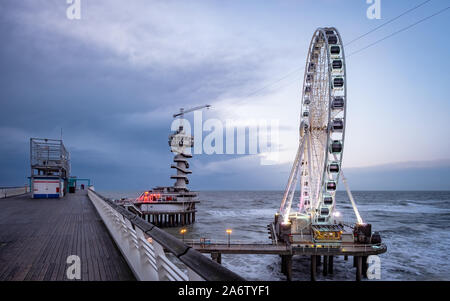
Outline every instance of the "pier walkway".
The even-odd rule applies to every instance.
[[[375,255],[383,253],[387,250],[385,244],[375,245],[359,245],[351,243],[343,243],[338,247],[328,247],[321,245],[311,246],[310,241],[308,246],[287,245],[283,243],[276,244],[250,243],[246,244],[242,243],[237,244],[217,243],[200,243],[187,240],[186,244],[192,247],[202,253],[240,254],[261,254],[284,255],[309,255],[358,256],[364,256]]]
[[[87,195],[87,191],[80,190],[73,194],[68,194],[62,199],[32,199],[29,194],[4,199],[0,199],[0,280],[67,280],[66,271],[69,266],[66,262],[68,255],[76,255],[80,257],[81,263],[81,280],[136,280],[133,274],[97,212]]]

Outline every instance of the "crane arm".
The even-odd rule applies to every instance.
[[[183,116],[186,113],[192,112],[198,110],[205,108],[209,109],[212,106],[210,105],[204,105],[200,106],[194,107],[193,108],[186,110],[185,111],[182,107],[180,110],[180,112],[173,115],[173,118],[175,118],[179,116]]]

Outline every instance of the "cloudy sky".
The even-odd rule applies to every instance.
[[[68,20],[66,13],[68,5],[65,0],[1,0],[0,5],[0,186],[24,184],[29,173],[29,137],[59,138],[62,127],[64,141],[72,156],[72,175],[91,178],[100,190],[132,190],[172,184],[170,167],[172,157],[167,142],[173,115],[180,107],[186,108],[209,103],[214,108],[204,112],[202,118],[231,119],[241,122],[248,120],[280,120],[280,161],[274,165],[261,165],[258,155],[195,155],[192,162],[191,188],[196,189],[284,189],[297,144],[302,80],[308,45],[315,28],[323,26],[336,26],[346,43],[424,1],[381,0],[381,20],[369,20],[366,15],[366,0],[231,1],[141,1],[81,0],[81,20]],[[445,31],[450,25],[449,10],[358,53],[352,53],[448,6],[447,1],[433,0],[347,47],[348,103],[344,166],[352,189],[429,189],[433,190],[450,189],[450,141],[448,92],[450,61],[446,58],[450,44],[450,37]]]

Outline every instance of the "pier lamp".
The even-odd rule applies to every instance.
[[[185,234],[187,231],[187,229],[186,228],[182,228],[180,231],[181,236],[182,234],[182,240],[184,244],[185,238],[184,240]]]
[[[226,229],[226,233],[228,234],[228,247],[230,247],[230,238],[232,231],[232,229]]]

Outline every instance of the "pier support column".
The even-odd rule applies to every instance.
[[[333,268],[334,261],[333,263],[334,259],[333,256],[329,256],[328,271],[329,274],[333,274],[334,272],[334,266]]]
[[[328,272],[328,256],[323,256],[323,276],[327,276]]]
[[[221,253],[216,252],[212,252],[211,255],[212,260],[217,262],[217,263],[221,264]]]
[[[348,259],[348,255],[345,255],[344,258],[345,261],[349,260]]]
[[[321,257],[319,254],[317,257],[317,264],[316,262],[317,266],[319,266],[321,265]]]
[[[285,255],[285,272],[287,279],[287,281],[291,281],[292,279],[292,255]]]
[[[353,267],[357,267],[357,256],[353,256]]]
[[[286,271],[285,267],[286,269],[285,261],[285,257],[284,255],[280,255],[281,259],[281,273],[285,275],[286,275]]]
[[[362,259],[362,276],[365,278],[367,278],[367,258],[368,258],[367,256],[363,256]]]
[[[311,281],[316,281],[316,270],[317,266],[316,265],[317,257],[316,255],[312,255],[311,257],[311,261],[310,270]]]
[[[360,281],[361,280],[362,270],[362,256],[355,256],[356,260],[356,281]]]

